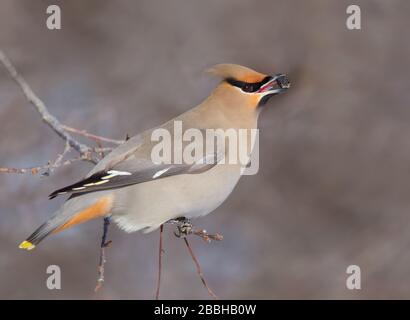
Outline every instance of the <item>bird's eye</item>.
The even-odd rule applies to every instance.
[[[254,88],[252,84],[244,84],[244,85],[242,89],[243,91],[248,92],[253,92],[254,90]]]

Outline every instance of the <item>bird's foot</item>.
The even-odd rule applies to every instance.
[[[190,220],[185,218],[181,219],[178,219],[177,222],[177,229],[178,230],[174,231],[174,235],[179,238],[184,238],[193,232],[193,226]]]
[[[194,227],[189,219],[185,218],[176,218],[178,219],[173,219],[168,221],[167,223],[174,224],[178,225],[177,226],[177,231],[174,232],[174,235],[179,238],[184,238],[191,234],[196,235],[202,238],[204,241],[209,242],[212,240],[220,241],[223,240],[223,236],[219,234],[208,234],[206,230],[202,229],[198,229]]]

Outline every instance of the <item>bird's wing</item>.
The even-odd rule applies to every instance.
[[[78,182],[57,190],[49,195],[50,199],[63,194],[77,194],[117,188],[165,178],[176,175],[185,174],[196,174],[204,172],[210,169],[223,159],[225,151],[217,146],[211,151],[202,155],[193,162],[177,164],[171,163],[163,163],[157,164],[152,161],[150,151],[154,143],[147,139],[147,135],[143,133],[132,138],[115,149],[98,163],[84,179]],[[185,146],[188,143],[184,142]]]

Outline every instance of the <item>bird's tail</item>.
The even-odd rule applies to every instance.
[[[95,200],[95,197],[87,199],[84,199],[87,197],[78,197],[68,200],[56,214],[38,228],[24,241],[19,246],[20,249],[31,250],[45,238],[51,234],[59,232],[70,227],[98,217],[106,216],[111,209],[112,203],[112,196],[101,196]]]

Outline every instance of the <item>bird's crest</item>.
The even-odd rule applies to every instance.
[[[208,72],[207,73],[221,77],[224,79],[232,79],[243,82],[250,83],[256,83],[262,81],[266,76],[266,75],[258,72],[246,67],[240,65],[234,64],[218,64],[205,71]]]

